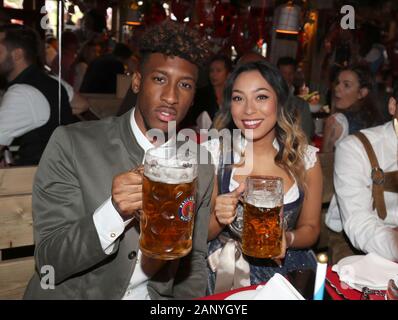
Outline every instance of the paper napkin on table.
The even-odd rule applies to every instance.
[[[361,291],[364,286],[374,290],[387,290],[388,281],[393,278],[398,274],[398,263],[393,262],[377,255],[374,253],[370,253],[366,255],[351,256],[341,259],[337,264],[332,267],[332,270],[338,273],[340,281],[341,281],[353,288]]]
[[[256,289],[256,293],[253,298],[255,300],[305,300],[303,296],[290,284],[288,280],[281,275],[277,273],[263,286],[258,286]]]

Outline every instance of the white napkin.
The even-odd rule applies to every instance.
[[[366,255],[351,256],[341,259],[337,264],[332,267],[332,270],[338,273],[340,281],[344,282],[351,287],[360,291],[361,291],[364,286],[374,290],[386,290],[389,279],[393,279],[398,273],[398,263],[396,263],[381,257],[374,253],[370,253]]]
[[[280,274],[276,273],[264,286],[258,286],[256,289],[256,293],[253,298],[255,300],[305,300],[303,296]]]

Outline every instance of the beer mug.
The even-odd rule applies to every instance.
[[[153,258],[165,260],[171,260],[187,255],[192,247],[192,238],[194,222],[197,170],[196,154],[190,151],[180,152],[174,147],[159,147],[150,149],[145,153],[143,184],[143,212],[140,219],[140,249],[146,255]]]
[[[283,208],[283,178],[267,176],[251,176],[246,178],[246,190],[244,194],[244,207],[243,220],[242,243],[242,249],[243,253],[249,256],[259,258],[271,258],[281,255],[283,230],[282,222]]]

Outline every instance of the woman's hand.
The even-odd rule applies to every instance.
[[[287,248],[286,234],[285,230],[283,230],[282,237],[281,254],[276,257],[273,257],[272,260],[274,260],[280,267],[282,264],[282,259],[286,258],[285,257],[286,252]]]
[[[217,220],[220,224],[226,225],[230,224],[234,221],[236,214],[236,208],[240,197],[245,188],[245,184],[241,183],[235,190],[229,193],[220,195],[216,198],[214,213]]]

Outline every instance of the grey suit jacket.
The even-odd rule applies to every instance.
[[[125,293],[135,267],[137,252],[139,248],[139,225],[135,222],[130,224],[116,241],[112,253],[108,255],[104,253],[93,220],[94,211],[110,197],[113,177],[141,164],[145,153],[138,144],[132,132],[129,122],[131,111],[119,118],[109,118],[105,120],[86,122],[58,128],[53,134],[41,159],[34,183],[33,192],[33,211],[36,272],[29,284],[25,293],[24,299],[121,299]],[[157,274],[149,280],[148,291],[152,299],[165,299],[169,298],[188,299],[205,295],[207,280],[206,262],[208,225],[210,212],[210,203],[213,186],[214,169],[212,165],[200,165],[198,171],[197,201],[193,239],[193,249],[189,255],[180,259],[167,262]],[[43,289],[40,283],[40,273],[42,266],[51,265],[55,272],[55,289]]]

